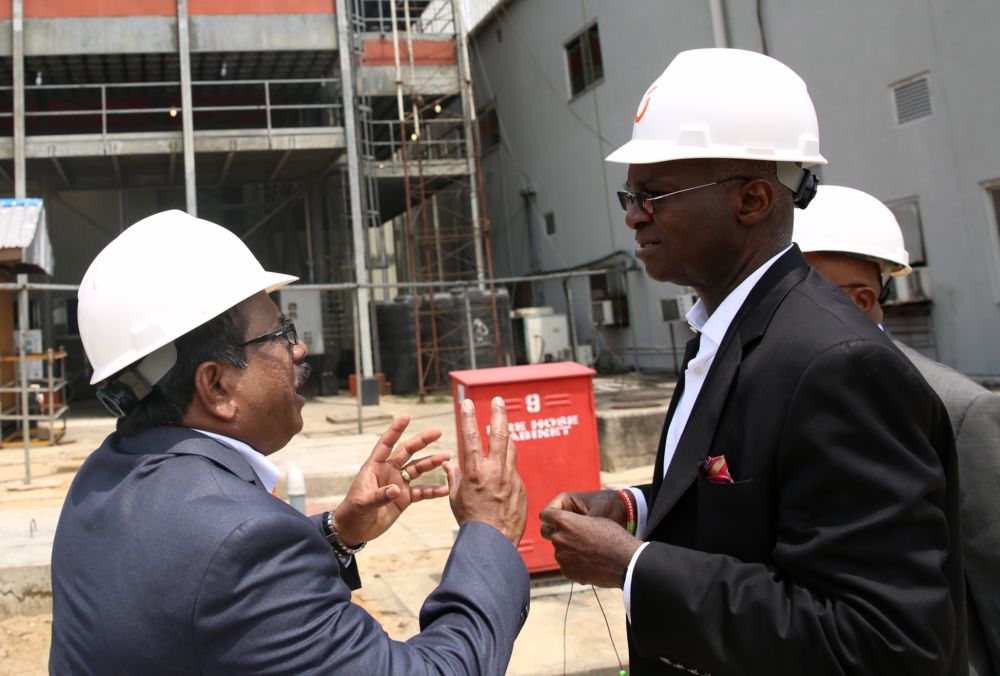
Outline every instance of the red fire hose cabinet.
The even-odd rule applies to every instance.
[[[475,403],[479,432],[484,435],[490,419],[490,402],[494,396],[503,396],[508,414],[509,430],[517,446],[517,469],[526,487],[528,498],[527,525],[519,550],[530,573],[558,569],[551,543],[541,537],[539,513],[559,492],[595,490],[600,488],[600,459],[592,378],[596,371],[573,362],[542,364],[449,372],[453,391],[460,458],[462,453],[461,400],[468,398]]]

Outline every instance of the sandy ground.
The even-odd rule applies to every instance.
[[[47,669],[51,630],[51,613],[42,615],[20,616],[0,620],[0,676],[33,676],[47,674]]]

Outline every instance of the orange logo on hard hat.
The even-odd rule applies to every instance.
[[[647,110],[650,102],[650,97],[652,93],[658,86],[654,85],[645,93],[639,109],[637,113],[634,117],[634,121],[637,123],[641,121]]]

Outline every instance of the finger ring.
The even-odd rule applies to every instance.
[[[402,468],[399,470],[401,476],[404,481],[408,483],[413,479],[406,468]]]

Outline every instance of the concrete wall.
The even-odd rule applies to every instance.
[[[39,18],[25,20],[25,52],[26,56],[51,55],[165,53],[177,52],[176,16],[128,16],[120,17]],[[337,48],[336,22],[333,14],[321,15],[290,15],[190,16],[191,52],[305,50],[332,50]],[[11,22],[0,19],[0,56],[11,56]]]
[[[821,150],[831,163],[822,171],[823,182],[858,187],[886,201],[917,197],[921,211],[927,260],[933,282],[937,358],[972,375],[1000,375],[1000,354],[995,336],[1000,335],[1000,252],[995,222],[982,185],[1000,178],[1000,137],[996,133],[996,111],[1000,106],[1000,82],[988,66],[1000,57],[1000,6],[991,0],[940,3],[891,0],[875,3],[852,3],[850,12],[837,2],[772,0],[763,1],[760,26],[754,2],[725,1],[731,46],[767,52],[794,68],[809,84],[820,122]],[[624,178],[624,168],[604,164],[601,158],[630,137],[632,114],[643,91],[681,49],[714,46],[708,3],[631,1],[627,8],[594,0],[514,0],[476,33],[477,102],[495,99],[505,143],[485,158],[498,271],[527,272],[529,257],[523,203],[517,192],[530,183],[537,193],[538,211],[556,213],[557,235],[547,238],[539,217],[536,237],[544,270],[574,265],[634,244],[612,195]],[[603,50],[604,81],[575,98],[570,98],[563,42],[596,20]],[[666,326],[660,319],[659,300],[678,291],[632,273],[629,291],[637,346],[666,346]],[[929,76],[933,115],[898,126],[890,85],[923,72]],[[620,329],[609,334],[619,347],[627,347],[632,337]],[[639,360],[669,367],[669,356]]]

